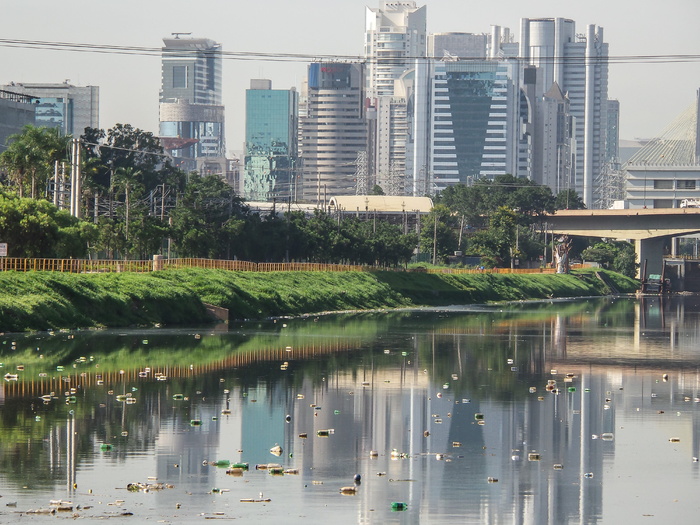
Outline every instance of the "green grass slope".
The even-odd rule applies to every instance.
[[[231,319],[247,319],[331,311],[481,303],[513,300],[604,295],[610,292],[593,272],[578,272],[572,275],[532,274],[431,274],[404,272],[278,272],[262,273],[199,269],[187,269],[138,274],[67,274],[47,272],[0,272],[0,331],[15,331],[96,326],[111,327],[154,324],[195,324],[209,320],[203,303],[209,303],[229,309]],[[635,281],[611,272],[605,272],[621,292],[634,292],[638,286]]]

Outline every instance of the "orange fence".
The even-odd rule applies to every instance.
[[[46,271],[76,273],[100,273],[123,272],[144,273],[153,271],[154,266],[164,269],[204,268],[234,271],[273,272],[295,271],[334,272],[356,272],[390,270],[386,268],[355,265],[309,263],[258,263],[234,260],[219,260],[195,258],[162,259],[157,261],[147,260],[96,260],[74,259],[33,259],[0,257],[0,271]],[[453,274],[514,273],[521,274],[544,273],[555,273],[555,268],[539,268],[521,269],[499,268],[479,270],[474,269],[448,268],[411,269],[410,271],[435,274]]]

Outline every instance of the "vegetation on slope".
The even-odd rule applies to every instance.
[[[262,273],[195,269],[138,274],[66,274],[46,272],[0,272],[0,331],[14,331],[95,326],[111,327],[154,324],[194,324],[208,321],[204,302],[229,309],[231,319],[249,319],[332,311],[482,303],[497,301],[602,295],[609,293],[604,283],[595,277],[594,272],[580,272],[574,275],[530,274],[429,274],[406,272],[279,272]],[[633,292],[637,286],[635,281],[611,272],[606,272],[621,292]]]

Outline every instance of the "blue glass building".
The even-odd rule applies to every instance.
[[[246,136],[244,166],[244,195],[246,199],[257,201],[285,200],[291,197],[296,200],[296,184],[297,178],[295,174],[298,150],[297,145],[298,97],[296,89],[282,90],[272,90],[270,80],[256,80],[251,80],[251,88],[246,91]]]

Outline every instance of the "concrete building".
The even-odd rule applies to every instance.
[[[656,138],[647,142],[623,167],[626,180],[626,191],[625,200],[628,208],[661,208],[700,207],[700,146],[698,124],[700,89],[696,100]]]
[[[224,108],[222,104],[222,57],[220,44],[206,38],[181,38],[177,35],[173,38],[164,38],[162,52],[162,78],[160,94],[159,134],[161,138],[179,140],[164,140],[163,143],[178,165],[182,170],[226,174]]]
[[[305,116],[300,119],[301,138],[300,145],[303,155],[302,185],[301,192],[297,191],[297,197],[310,202],[325,203],[330,196],[357,194],[357,177],[366,176],[367,133],[367,122],[365,118],[365,99],[363,91],[363,67],[360,63],[317,62],[309,65],[305,110]]]
[[[0,154],[6,149],[8,137],[16,133],[20,133],[25,125],[35,125],[35,112],[36,106],[35,101],[32,97],[11,92],[0,90]]]
[[[99,128],[99,87],[95,86],[79,87],[66,82],[60,83],[12,83],[0,87],[1,90],[24,95],[28,95],[35,98],[35,122],[35,126],[55,127],[60,129],[62,134],[77,137],[82,135],[86,127]]]
[[[487,44],[488,38],[486,34],[461,33],[457,32],[449,32],[447,33],[435,33],[428,35],[428,42],[427,55],[432,58],[439,59],[445,58],[474,59],[479,59],[484,60],[487,56]]]
[[[369,120],[373,127],[369,132],[370,140],[367,164],[368,190],[376,182],[387,192],[401,194],[409,185],[405,184],[408,100],[411,84],[411,72],[416,57],[425,57],[427,44],[426,7],[418,7],[415,1],[404,1],[398,2],[382,1],[379,8],[366,7],[366,25],[364,51],[366,62],[366,73],[365,86],[369,104],[377,113]]]
[[[295,199],[297,159],[298,96],[294,88],[287,90],[272,90],[272,81],[265,79],[251,80],[250,89],[246,90],[246,125],[244,197],[249,200],[261,201]]]
[[[604,42],[603,28],[593,25],[587,26],[585,35],[577,34],[574,20],[559,18],[521,19],[521,26],[519,54],[525,63],[536,67],[538,76],[535,97],[539,98],[549,91],[555,82],[569,101],[572,130],[571,169],[574,187],[590,209],[596,201],[595,181],[605,171],[608,98],[608,44]],[[532,153],[535,158],[546,154],[545,145],[534,143]],[[533,178],[537,181],[539,175],[535,172]]]

